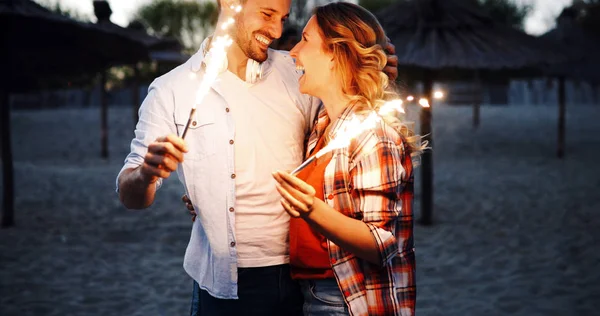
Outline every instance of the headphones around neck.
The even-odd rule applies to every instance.
[[[263,63],[260,63],[255,60],[249,58],[247,63],[246,74],[246,82],[253,84],[261,80],[263,75]]]
[[[252,84],[256,83],[262,79],[263,75],[263,64],[255,60],[248,58],[246,70],[246,77],[245,82]],[[206,39],[202,44],[202,49],[204,57],[204,61],[203,63],[205,66],[208,61],[209,63],[211,58],[208,52],[208,47],[210,44],[210,40]],[[228,64],[227,58],[225,58],[220,68],[220,72],[223,72],[227,70]]]

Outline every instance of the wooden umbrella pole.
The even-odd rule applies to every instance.
[[[433,154],[431,150],[423,152],[421,159],[421,182],[422,186],[421,195],[421,214],[420,223],[424,225],[432,225],[433,199]],[[429,107],[421,107],[420,116],[420,131],[422,136],[426,136],[426,138],[429,142],[429,146],[433,148],[432,120],[433,94],[433,79],[430,74],[427,74],[423,84],[423,95],[429,100]]]
[[[0,90],[0,107],[2,147],[3,182],[3,198],[2,219],[1,223],[2,227],[10,227],[14,225],[14,179],[13,160],[11,142],[10,111],[9,96],[8,91]]]
[[[473,106],[473,126],[474,128],[478,128],[480,124],[480,113],[482,98],[482,86],[479,71],[475,70],[474,78],[475,88],[475,98]]]
[[[100,97],[101,119],[101,158],[108,158],[108,122],[107,124],[108,116],[108,97],[106,88],[107,78],[107,70],[102,70],[100,77]]]
[[[562,159],[564,157],[565,149],[565,137],[566,115],[566,100],[565,77],[561,75],[558,79],[558,126],[557,149],[557,157]]]

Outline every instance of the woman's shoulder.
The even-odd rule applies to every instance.
[[[404,151],[404,144],[401,135],[391,126],[384,121],[380,119],[360,133],[359,135],[350,142],[349,151],[351,157],[357,158],[364,155],[372,154],[377,152]]]

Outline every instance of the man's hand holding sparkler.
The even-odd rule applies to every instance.
[[[183,162],[183,154],[189,151],[183,139],[173,134],[169,134],[158,138],[148,146],[148,151],[144,158],[144,161],[140,168],[140,172],[144,179],[148,181],[148,183],[154,183],[160,178],[168,178],[173,171],[176,171],[179,163]]]

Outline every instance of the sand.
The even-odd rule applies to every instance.
[[[567,127],[567,157],[563,161],[555,158],[556,136],[556,108],[552,106],[483,106],[480,129],[471,128],[471,108],[438,105],[434,110],[435,213],[433,226],[416,225],[418,295],[417,315],[595,315],[600,307],[600,248],[600,217],[594,215],[600,211],[600,169],[597,158],[600,153],[600,106],[574,106],[569,108]],[[12,121],[16,190],[16,227],[0,230],[0,315],[188,315],[192,284],[181,266],[191,224],[190,218],[179,199],[183,191],[175,176],[166,181],[154,206],[145,211],[127,211],[120,203],[114,190],[114,182],[133,136],[132,114],[128,108],[110,108],[110,159],[100,159],[99,109],[73,109],[14,111]],[[420,195],[417,191],[415,206],[418,219]],[[415,107],[408,112],[414,117]]]

